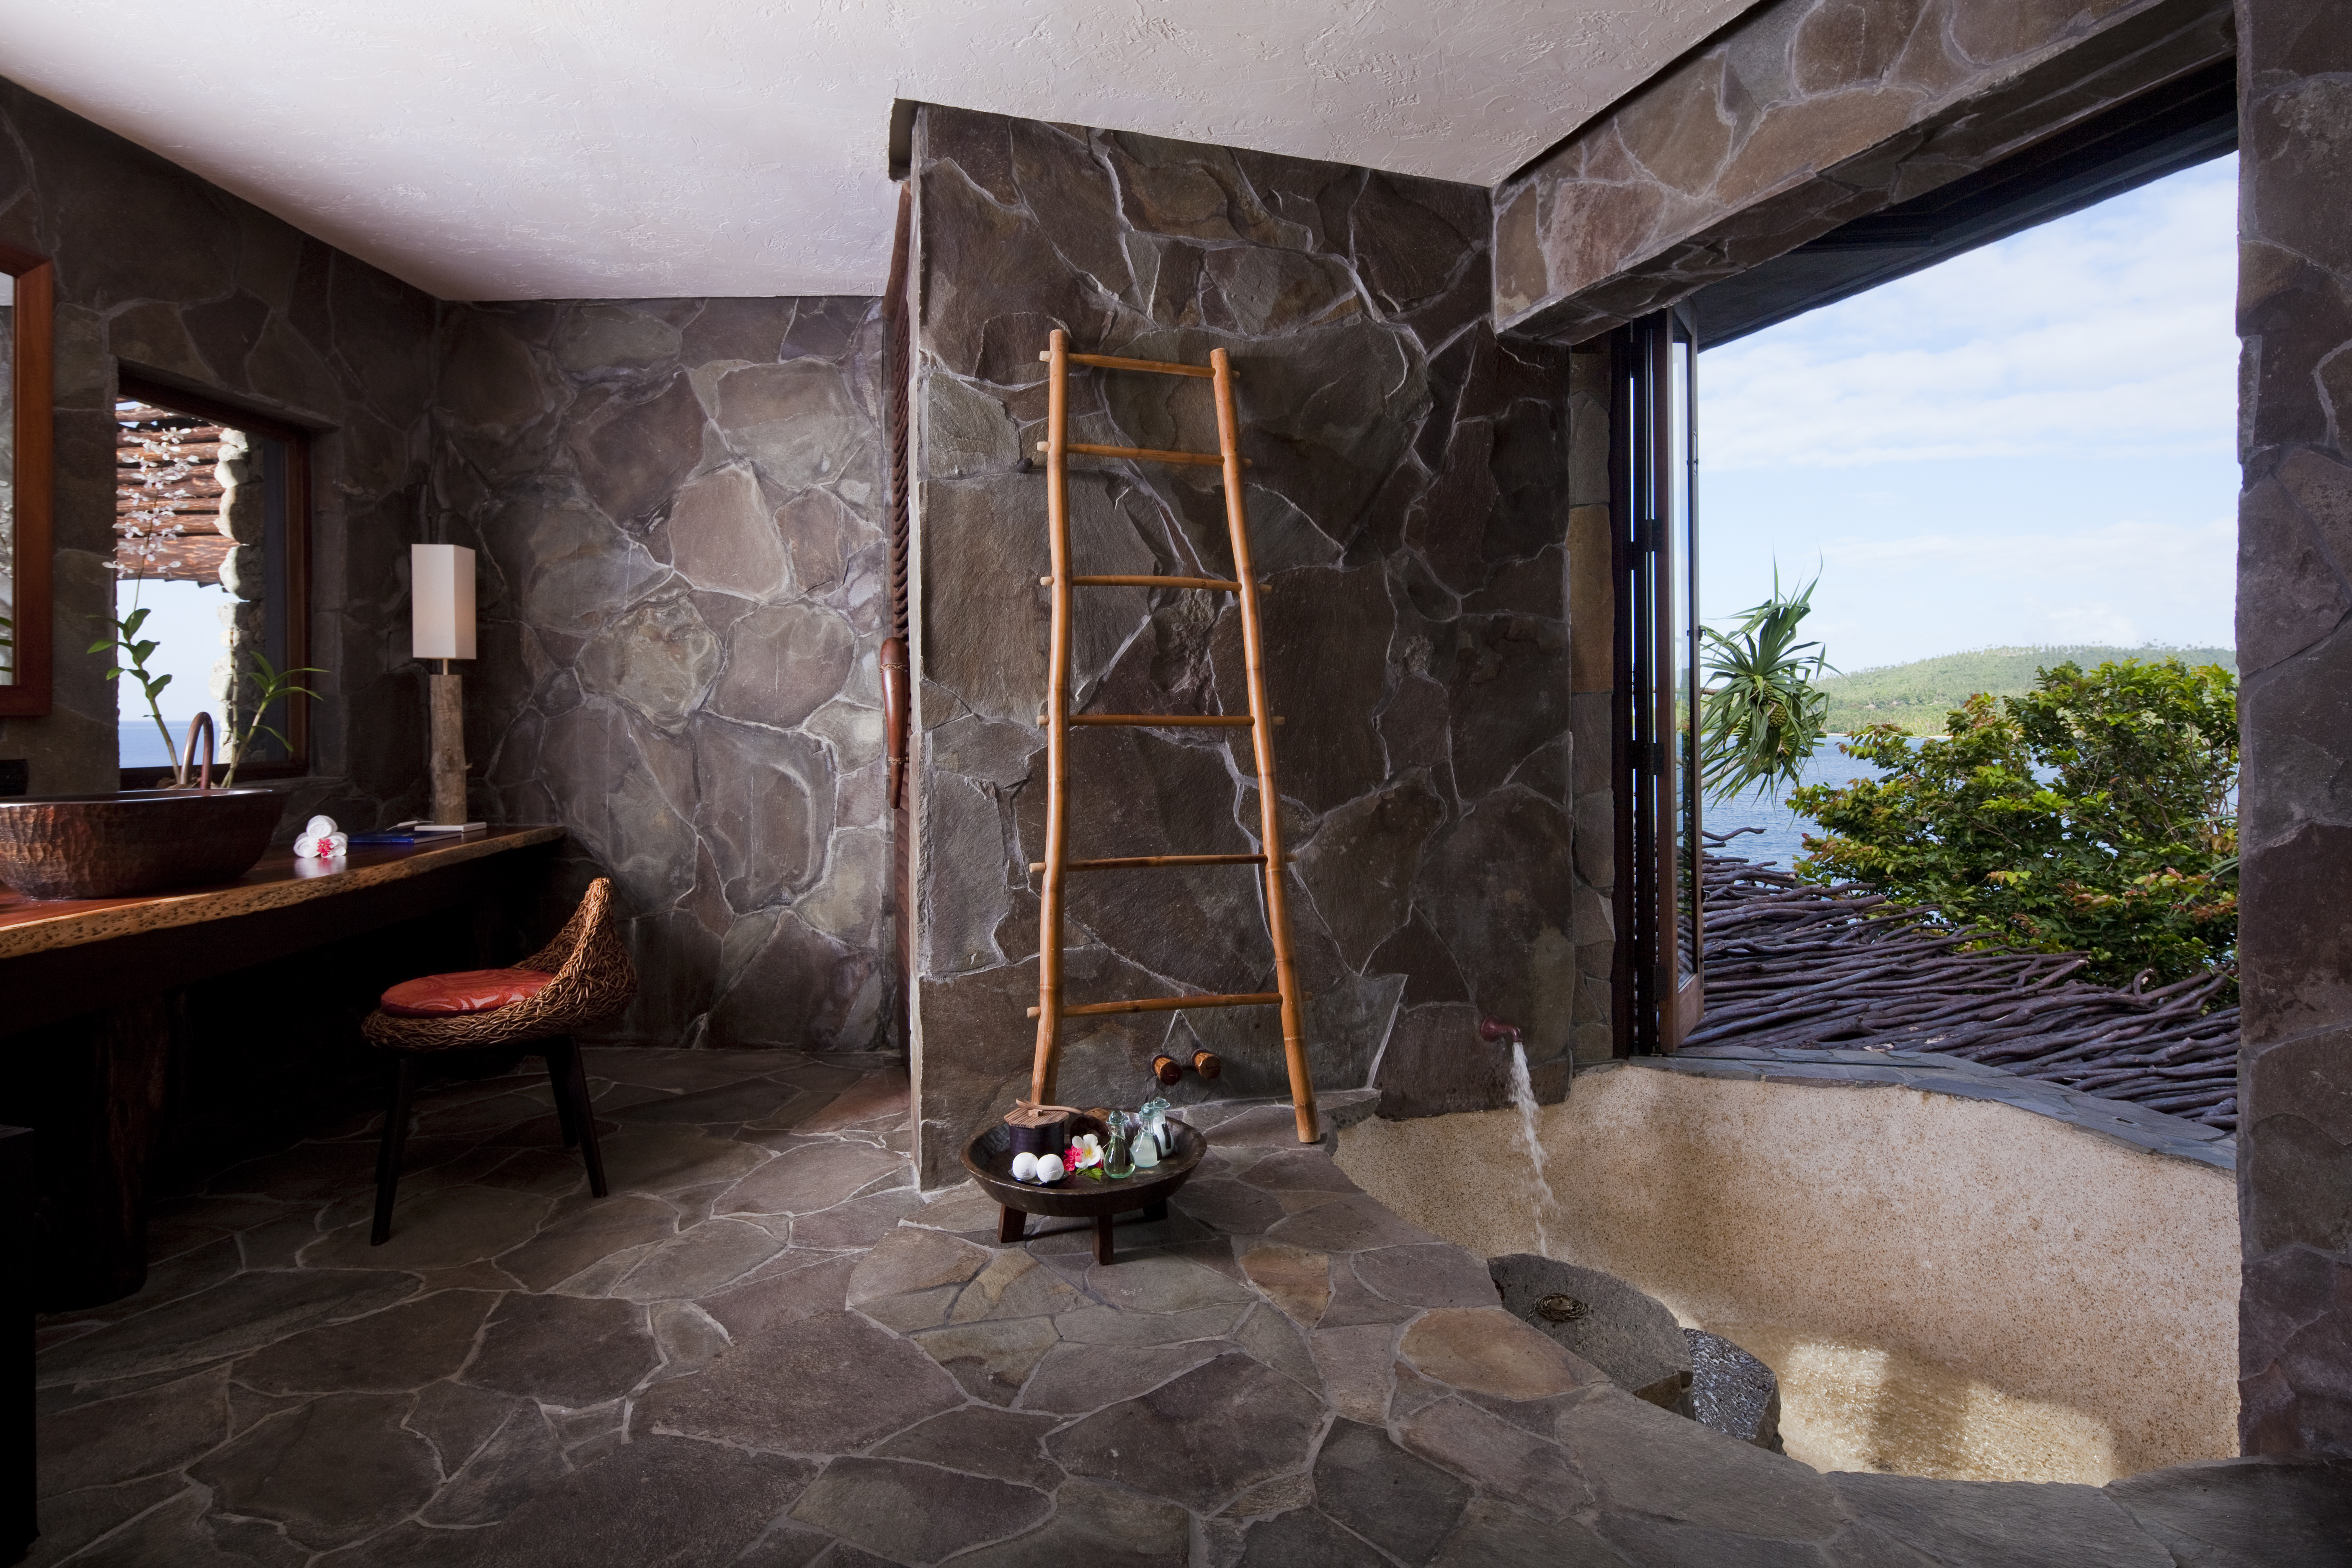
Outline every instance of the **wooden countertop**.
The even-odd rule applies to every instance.
[[[477,858],[559,840],[566,830],[551,826],[505,828],[446,843],[359,848],[337,861],[297,860],[289,849],[273,850],[236,883],[126,898],[94,900],[35,900],[0,886],[0,960],[130,935],[292,906],[327,897],[391,883]]]

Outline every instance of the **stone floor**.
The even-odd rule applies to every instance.
[[[1482,1261],[1398,1219],[1290,1135],[1286,1110],[1196,1117],[1215,1148],[1165,1223],[1121,1227],[1121,1261],[1101,1268],[1076,1229],[999,1248],[991,1209],[964,1188],[924,1199],[910,1182],[904,1073],[874,1058],[617,1050],[589,1053],[613,1195],[590,1201],[536,1071],[440,1088],[423,1100],[391,1243],[367,1246],[373,1128],[363,1118],[227,1171],[159,1210],[149,1285],[115,1306],[42,1321],[42,1564],[788,1565],[896,1563],[1651,1565],[2344,1563],[2352,1529],[2352,1468],[2249,1461],[2186,1467],[2095,1489],[1820,1474],[1643,1404],[1500,1309]]]

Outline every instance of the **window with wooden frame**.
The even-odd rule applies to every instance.
[[[194,713],[211,712],[226,753],[252,721],[258,660],[278,672],[309,665],[309,432],[202,395],[123,375],[116,401],[116,614],[119,624],[145,610],[133,642],[156,644],[144,662],[150,677],[171,676],[152,700],[136,676],[122,678],[118,718],[123,788],[168,784]],[[295,693],[278,699],[261,713],[236,773],[239,781],[303,775],[310,767],[310,700]]]

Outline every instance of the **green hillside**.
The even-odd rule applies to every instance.
[[[2109,660],[2178,657],[2189,665],[2218,664],[2235,672],[2235,650],[2224,648],[2122,647],[2095,645],[1989,648],[1825,678],[1819,685],[1830,697],[1827,729],[1833,733],[1852,733],[1872,723],[1892,722],[1916,735],[1943,733],[1947,714],[1977,691],[2015,697],[2030,690],[2039,669],[2072,660],[2087,668]]]

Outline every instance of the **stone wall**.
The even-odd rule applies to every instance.
[[[1046,387],[1037,354],[1056,325],[1082,350],[1202,363],[1219,344],[1234,353],[1268,645],[1268,679],[1295,867],[1292,906],[1318,1088],[1381,1086],[1386,1112],[1408,1116],[1499,1103],[1504,1058],[1475,1036],[1481,1012],[1525,1026],[1545,1093],[1563,1091],[1577,1002],[1577,947],[1606,937],[1606,901],[1575,876],[1566,501],[1568,355],[1496,342],[1488,321],[1487,195],[1478,189],[1305,161],[926,108],[916,139],[919,440],[918,571],[920,1163],[927,1184],[950,1176],[961,1141],[1028,1084],[1038,910],[1025,864],[1042,854],[1046,539],[1044,478],[1019,466],[1043,428]],[[1270,989],[1270,950],[1251,868],[1080,877],[1069,889],[1069,999]],[[1249,754],[1213,731],[1087,731],[1073,739],[1073,855],[1242,851],[1258,814]],[[1235,612],[1205,594],[1091,589],[1080,596],[1075,700],[1097,711],[1235,711],[1244,705]],[[1222,493],[1208,471],[1076,460],[1071,480],[1075,552],[1084,573],[1226,574]],[[1079,1103],[1139,1100],[1155,1049],[1206,1045],[1225,1058],[1223,1096],[1287,1092],[1274,1010],[1228,1009],[1074,1022],[1060,1090]],[[1213,451],[1212,406],[1201,383],[1081,372],[1074,383],[1074,439]]]
[[[1505,331],[1576,342],[1666,305],[1876,209],[1916,196],[2153,86],[2231,55],[2228,0],[2096,0],[2056,5],[1957,0],[1768,0],[1715,43],[1666,72],[1496,193],[1496,316]]]
[[[1594,900],[1577,933],[1578,986],[1574,1011],[1575,1057],[1580,1065],[1610,1059],[1616,1052],[1613,1005],[1616,912],[1614,731],[1615,577],[1610,480],[1611,354],[1605,343],[1580,348],[1570,356],[1569,547],[1569,605],[1572,700],[1574,855],[1578,879]]]
[[[2242,682],[2242,936],[2244,998],[2240,1187],[2244,1266],[2240,1319],[2241,1428],[2247,1452],[2352,1451],[2352,963],[2344,891],[2352,886],[2352,15],[2334,0],[2242,0],[2240,330],[2243,340],[2238,641]]]
[[[878,408],[879,311],[871,300],[775,298],[453,306],[445,310],[436,416],[436,529],[480,551],[480,657],[469,672],[467,723],[478,808],[506,821],[559,822],[572,830],[572,883],[604,871],[616,880],[642,987],[616,1037],[657,1043],[868,1049],[894,1039],[886,788],[875,656],[887,614]]]
[[[116,698],[102,660],[83,651],[110,618],[113,597],[113,397],[119,367],[312,426],[311,662],[331,670],[313,711],[313,773],[293,790],[289,816],[321,809],[362,825],[415,809],[424,800],[421,681],[408,656],[404,553],[424,479],[436,303],[430,298],[20,88],[0,80],[0,239],[56,261],[55,708],[46,718],[0,720],[0,756],[27,758],[35,794],[111,789],[117,781]]]

